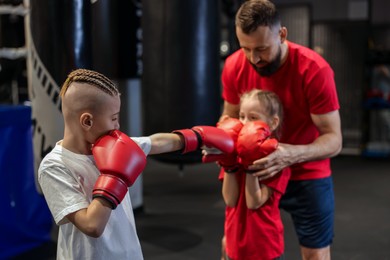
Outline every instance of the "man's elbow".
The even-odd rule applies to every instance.
[[[332,152],[330,157],[333,157],[339,155],[342,150],[342,138],[341,136],[335,145],[335,148],[333,150],[333,154]]]
[[[340,153],[342,150],[342,145],[340,144],[337,148],[337,149],[334,154],[333,156],[337,156],[336,155],[340,154]]]

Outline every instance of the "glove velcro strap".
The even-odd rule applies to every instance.
[[[181,130],[177,130],[172,132],[178,134],[182,137],[182,138],[184,145],[182,152],[183,154],[186,153],[194,151],[198,149],[199,149],[201,142],[199,142],[200,136],[198,133],[190,129],[183,129]]]
[[[117,205],[119,204],[118,200],[109,193],[103,190],[94,190],[93,193],[93,199],[98,198],[102,198],[107,201],[110,205],[112,209],[116,209]]]
[[[238,172],[239,168],[237,165],[236,167],[232,168],[224,168],[225,173],[230,174],[234,174]]]
[[[251,170],[247,169],[244,171],[248,174],[252,174],[258,171],[259,170]]]

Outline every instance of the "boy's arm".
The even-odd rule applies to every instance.
[[[165,153],[180,150],[182,154],[195,151],[199,149],[204,146],[217,149],[224,153],[232,153],[234,150],[234,142],[230,135],[223,130],[213,126],[195,126],[190,129],[182,129],[176,130],[171,133],[160,133],[154,134],[150,136],[152,145],[150,153],[151,154]]]
[[[110,216],[112,210],[111,205],[105,199],[101,198],[95,198],[88,207],[67,215],[68,220],[74,224],[80,231],[89,236],[97,238],[97,237],[101,236],[104,230]]]
[[[167,133],[157,133],[150,136],[151,140],[151,150],[149,154],[157,154],[171,152],[175,151],[180,150],[182,149],[184,144],[183,145],[182,139],[179,134]]]
[[[67,217],[78,229],[87,235],[93,237],[99,237],[103,233],[111,213],[111,210],[116,208],[122,201],[128,192],[128,187],[132,185],[144,168],[146,164],[146,158],[144,153],[136,143],[123,133],[117,130],[113,130],[96,141],[92,149],[92,153],[95,159],[96,165],[100,172],[100,174],[93,188],[93,199],[89,206],[76,212],[69,214]],[[130,154],[133,156],[128,156]]]

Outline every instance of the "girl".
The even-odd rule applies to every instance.
[[[248,260],[253,259],[283,259],[284,246],[283,227],[278,206],[281,197],[285,191],[291,173],[288,168],[271,178],[261,181],[246,169],[255,160],[272,152],[277,148],[277,142],[275,138],[280,138],[280,128],[283,115],[282,106],[277,95],[272,92],[255,89],[242,95],[240,105],[239,119],[225,118],[217,125],[224,130],[225,125],[230,125],[229,130],[234,120],[235,130],[241,128],[236,136],[237,140],[236,147],[236,167],[231,167],[232,163],[231,157],[228,164],[223,159],[218,162],[225,169],[224,165],[230,166],[225,171],[221,171],[220,178],[223,182],[222,193],[226,205],[225,216],[225,236],[223,240],[226,244],[225,259],[237,260],[242,259]]]

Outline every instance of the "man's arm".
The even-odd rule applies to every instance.
[[[220,121],[221,121],[227,116],[235,118],[239,118],[239,108],[240,108],[239,104],[237,105],[232,104],[226,101],[224,101],[223,111],[221,116],[219,120]]]
[[[325,159],[335,156],[341,151],[342,145],[341,125],[339,111],[337,110],[321,115],[311,115],[313,121],[320,133],[319,137],[311,143],[306,145],[292,145],[281,143],[279,143],[278,149],[273,153],[265,157],[254,162],[254,165],[250,166],[249,169],[259,171],[253,174],[263,179],[271,177],[278,173],[284,168],[296,163]]]

